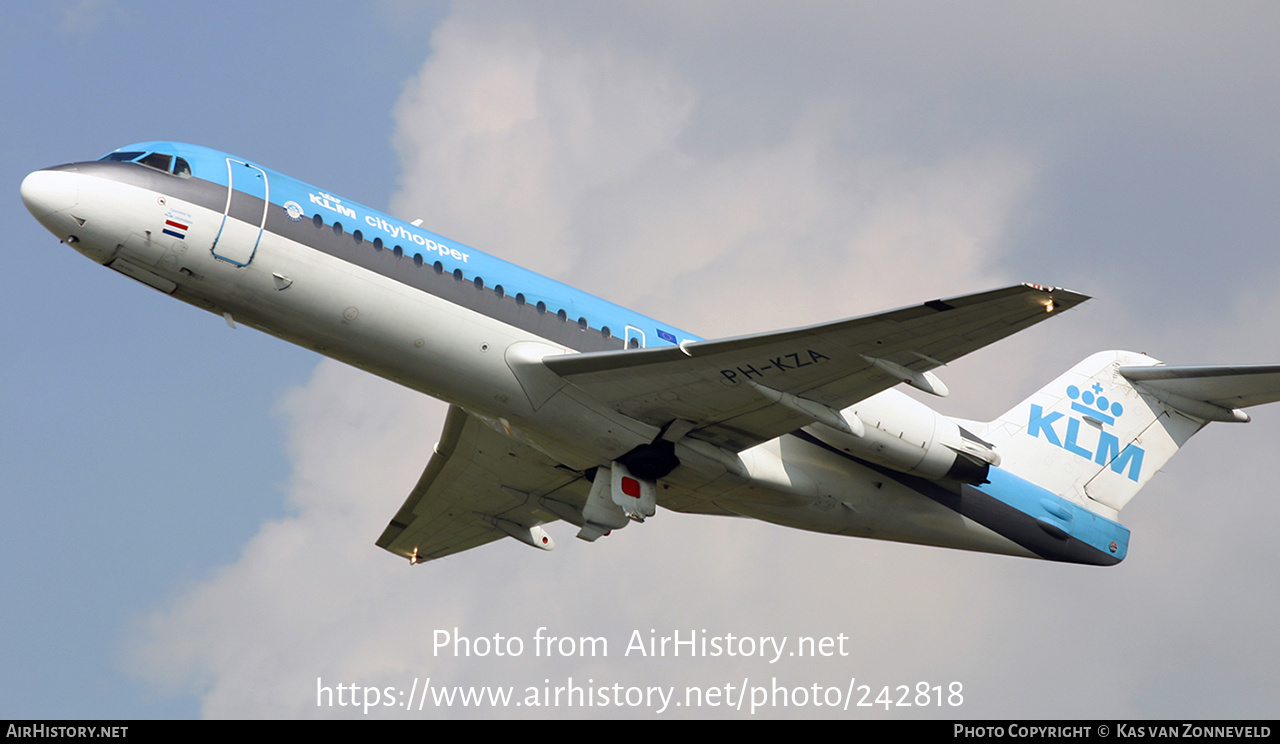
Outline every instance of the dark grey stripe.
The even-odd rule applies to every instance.
[[[873,470],[990,529],[1042,558],[1055,561],[1093,565],[1116,565],[1119,559],[1069,535],[1056,537],[1048,533],[1035,518],[980,491],[968,484],[958,484],[958,492],[927,479],[899,472],[858,458],[830,446],[804,431],[800,430],[791,433],[796,437]]]
[[[225,207],[227,190],[225,186],[193,177],[180,177],[135,163],[88,161],[51,167],[46,169],[52,171],[73,171],[151,190],[188,201],[221,213]]]
[[[623,328],[613,328],[610,338],[605,338],[598,325],[582,330],[574,316],[561,320],[556,313],[560,308],[548,307],[545,313],[539,313],[533,304],[519,305],[514,297],[523,288],[503,286],[504,296],[499,298],[489,280],[481,290],[475,286],[476,275],[464,273],[460,281],[448,270],[437,273],[433,262],[414,263],[413,255],[419,251],[412,243],[402,256],[396,257],[393,243],[378,250],[370,239],[356,243],[350,226],[344,226],[343,235],[334,234],[330,221],[317,228],[310,214],[297,222],[290,220],[280,205],[273,205],[268,209],[265,230],[504,323],[581,352],[624,349]],[[71,170],[149,189],[222,213],[226,206],[227,187],[197,177],[179,177],[134,163],[92,161],[52,167],[48,170]],[[261,221],[263,200],[239,191],[234,203],[232,217],[255,226]]]
[[[461,274],[461,279],[447,269],[437,272],[434,264],[424,259],[419,266],[412,257],[416,249],[397,257],[391,245],[384,245],[380,251],[370,239],[357,243],[352,234],[345,229],[342,235],[336,235],[329,223],[317,228],[310,217],[297,222],[288,219],[282,207],[272,207],[268,213],[266,230],[481,314],[579,351],[621,350],[624,339],[615,335],[606,339],[598,328],[580,329],[576,318],[568,317],[562,321],[555,312],[560,308],[550,307],[541,314],[532,304],[518,305],[515,296],[521,288],[504,286],[504,296],[499,297],[487,280],[483,289],[476,288],[474,274]]]

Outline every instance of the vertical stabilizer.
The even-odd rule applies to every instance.
[[[989,425],[985,434],[1002,456],[1002,469],[1112,519],[1193,434],[1205,425],[1207,419],[1173,406],[1154,391],[1130,379],[1123,372],[1153,368],[1161,362],[1134,352],[1112,351],[1093,354]]]

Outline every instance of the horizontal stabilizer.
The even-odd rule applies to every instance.
[[[1119,373],[1172,407],[1190,415],[1207,420],[1224,421],[1249,421],[1248,416],[1238,409],[1280,401],[1280,365],[1218,366],[1159,366],[1121,367]]]
[[[1242,408],[1280,400],[1280,365],[1232,366],[1168,366],[1142,353],[1111,350],[1092,355],[983,429],[982,434],[1002,456],[1002,469],[1114,521],[1127,503],[1190,438],[1210,421],[1249,421]]]

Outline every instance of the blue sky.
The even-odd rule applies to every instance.
[[[6,330],[4,378],[27,393],[3,396],[5,593],[9,598],[5,636],[32,640],[6,643],[5,711],[12,718],[196,715],[193,700],[157,700],[118,672],[121,626],[185,582],[234,557],[264,517],[281,514],[280,484],[287,476],[273,403],[286,387],[306,380],[318,358],[258,334],[231,332],[190,309],[105,281],[99,268],[44,236],[14,195],[24,173],[51,164],[95,157],[131,142],[155,138],[197,142],[251,156],[318,183],[343,183],[370,203],[385,203],[394,187],[396,162],[386,132],[400,87],[426,55],[432,8],[411,12],[405,25],[371,5],[362,24],[334,22],[351,11],[349,3],[307,3],[288,8],[237,3],[218,9],[168,3],[65,3],[3,9],[6,175],[13,191],[4,211],[18,229],[5,289],[24,319]],[[182,517],[172,513],[176,500],[195,508]],[[60,277],[40,290],[41,277]],[[50,533],[35,527],[60,522]]]
[[[313,704],[316,677],[385,686],[428,675],[460,685],[591,677],[641,685],[768,677],[780,670],[745,660],[458,660],[431,655],[433,629],[532,636],[537,627],[624,639],[631,629],[707,627],[722,633],[851,635],[854,657],[782,669],[796,683],[858,678],[885,685],[960,679],[971,693],[961,716],[1222,717],[1273,715],[1277,554],[1267,526],[1277,515],[1270,461],[1280,410],[1257,409],[1252,425],[1210,427],[1122,515],[1134,534],[1128,561],[1107,571],[806,534],[738,520],[700,519],[667,513],[592,546],[551,525],[561,548],[543,557],[512,541],[411,571],[372,545],[414,482],[439,431],[441,409],[417,395],[158,295],[61,247],[23,209],[16,190],[26,172],[149,139],[186,140],[233,152],[568,282],[709,337],[800,325],[1023,280],[1061,284],[1097,297],[1081,309],[946,369],[947,413],[988,420],[1097,348],[1132,348],[1176,364],[1279,361],[1275,194],[1280,193],[1279,14],[1266,3],[1210,9],[1179,3],[1096,4],[1060,11],[1006,4],[536,3],[230,3],[218,8],[104,0],[7,7],[0,14],[10,264],[1,281],[15,321],[3,326],[0,500],[4,647],[0,715],[20,718],[341,716]]]

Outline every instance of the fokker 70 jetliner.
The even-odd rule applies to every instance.
[[[1183,443],[1209,421],[1248,421],[1243,408],[1280,399],[1280,366],[1172,367],[1140,354],[1108,350],[1081,362],[993,422],[951,420],[893,388],[901,382],[940,396],[948,391],[932,370],[1087,300],[1082,294],[1048,286],[1020,285],[792,330],[708,341],[233,155],[175,142],[148,142],[122,148],[100,159],[35,170],[21,184],[22,199],[37,220],[63,242],[100,264],[174,297],[451,403],[443,434],[419,481],[376,544],[417,564],[509,536],[546,551],[555,545],[542,525],[564,519],[588,542],[655,514],[657,504],[680,512],[747,517],[814,531],[1089,564],[1114,565],[1126,556],[1129,531],[1116,521],[1120,510]]]

